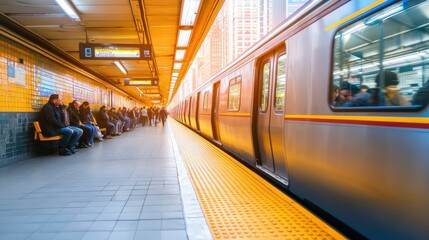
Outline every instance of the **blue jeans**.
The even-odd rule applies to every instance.
[[[84,125],[90,129],[90,135],[88,141],[89,144],[93,144],[94,143],[94,139],[96,131],[96,127],[95,126],[88,123]]]
[[[83,134],[83,130],[77,127],[71,126],[69,126],[73,131],[74,132],[72,136],[71,143],[72,148],[76,148],[76,145],[77,147],[79,141]]]
[[[129,129],[131,124],[131,119],[129,117],[125,117],[125,129]]]
[[[53,131],[55,135],[60,135],[64,136],[58,141],[59,148],[62,149],[68,148],[70,149],[76,145],[73,145],[73,143],[75,143],[79,140],[78,135],[78,133],[71,128],[68,127],[64,128],[57,129]]]

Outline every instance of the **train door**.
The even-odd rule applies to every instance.
[[[183,110],[183,121],[186,125],[187,123],[187,114],[188,104],[187,100],[185,100]]]
[[[218,82],[214,84],[213,89],[213,97],[212,106],[211,119],[212,123],[213,139],[218,142],[220,142],[219,131],[218,117],[219,99],[220,82]]]
[[[258,68],[258,82],[259,90],[256,99],[258,103],[254,105],[258,107],[256,114],[256,127],[257,143],[260,155],[260,163],[263,170],[280,177],[287,182],[288,178],[285,154],[284,153],[284,100],[286,77],[286,54],[282,51],[278,51],[263,58]]]
[[[191,118],[192,104],[192,97],[190,97],[189,101],[188,116],[187,115],[188,119],[188,125],[191,126],[192,126],[191,122]]]
[[[200,92],[197,93],[196,102],[196,114],[195,112],[196,126],[197,130],[200,131],[199,120],[199,113],[200,97]]]

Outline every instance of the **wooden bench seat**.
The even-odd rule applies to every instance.
[[[59,140],[63,137],[60,135],[49,137],[45,137],[42,133],[42,131],[40,125],[38,121],[34,121],[36,122],[33,122],[34,128],[35,128],[34,137],[35,140],[46,141],[52,141]]]

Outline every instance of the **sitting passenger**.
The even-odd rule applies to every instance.
[[[348,103],[352,100],[352,97],[359,93],[360,89],[355,85],[345,81],[342,81],[339,88],[339,94],[337,99],[335,103],[335,106],[341,106],[345,107],[352,106]]]
[[[61,155],[71,155],[75,151],[74,145],[79,139],[78,133],[73,131],[72,129],[64,125],[63,120],[62,112],[59,107],[62,102],[62,100],[58,94],[52,94],[49,99],[49,102],[44,105],[41,109],[40,116],[40,124],[43,134],[48,137],[59,135],[62,135],[62,138],[58,141],[59,153]]]
[[[79,110],[80,102],[77,100],[73,100],[73,102],[69,104],[68,111],[68,112],[70,119],[70,124],[83,130],[83,134],[80,140],[79,148],[85,148],[89,147],[90,139],[94,139],[95,134],[95,130],[92,128],[84,125],[80,120],[79,114]]]
[[[71,125],[70,120],[69,114],[67,110],[67,107],[63,104],[63,100],[60,101],[61,105],[59,107],[62,112],[62,121],[65,126],[73,130],[73,134],[76,135],[77,135],[73,143],[72,142],[71,153],[73,154],[78,151],[77,149],[79,140],[80,140],[83,134],[83,130],[77,127]]]
[[[115,125],[111,122],[109,121],[109,117],[107,113],[106,107],[103,105],[99,110],[98,114],[99,116],[99,122],[98,124],[100,128],[106,128],[106,138],[111,139],[114,131]]]
[[[384,70],[375,77],[376,88],[372,88],[367,90],[366,92],[357,94],[351,101],[350,104],[352,106],[409,106],[410,104],[405,97],[400,94],[400,90],[397,86],[399,82],[397,74],[388,70]],[[383,90],[383,84],[385,87]]]
[[[93,117],[90,109],[89,102],[85,101],[80,105],[79,109],[79,113],[80,121],[87,127],[92,129],[90,137],[88,140],[88,145],[91,146],[92,146],[94,142],[94,138],[96,137],[97,129],[94,122],[93,121]],[[97,138],[101,141],[102,141],[102,138]]]
[[[429,80],[420,88],[419,88],[413,97],[412,102],[413,105],[425,105],[428,103],[429,99]]]
[[[111,122],[115,125],[114,134],[115,135],[121,135],[122,131],[123,124],[122,122],[117,115],[114,107],[113,107],[108,111],[109,121]]]
[[[122,127],[124,128],[123,132],[126,132],[130,130],[130,126],[131,122],[130,118],[127,117],[124,113],[123,109],[125,109],[125,113],[126,112],[126,108],[125,107],[122,109],[119,107],[117,114],[118,117],[122,122],[124,126]]]

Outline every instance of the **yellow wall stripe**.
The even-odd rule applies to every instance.
[[[332,120],[355,121],[364,121],[381,122],[404,123],[412,123],[429,124],[429,117],[403,117],[381,116],[345,116],[323,115],[285,115],[285,120],[303,119],[316,120]]]
[[[373,3],[367,6],[352,14],[331,25],[324,29],[327,31],[331,30],[336,27],[358,16],[374,8],[387,1],[388,0],[378,0]]]

